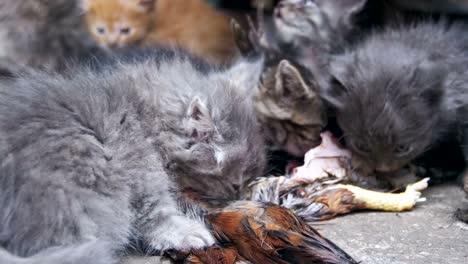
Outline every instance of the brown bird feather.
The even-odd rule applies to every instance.
[[[249,201],[237,201],[219,211],[207,214],[204,219],[210,227],[218,241],[218,245],[209,248],[205,250],[192,250],[188,252],[177,252],[179,256],[185,255],[184,263],[204,264],[215,263],[229,264],[240,263],[255,263],[276,264],[299,263],[322,263],[326,264],[341,263],[357,263],[346,253],[333,243],[322,236],[302,219],[287,209],[270,203],[261,203]]]

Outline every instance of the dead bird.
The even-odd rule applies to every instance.
[[[200,264],[217,263],[227,264],[242,263],[260,263],[275,264],[298,263],[322,263],[326,264],[341,263],[357,263],[354,259],[332,242],[322,236],[302,219],[287,209],[273,204],[248,201],[237,201],[218,211],[206,214],[204,219],[211,228],[218,243],[210,248],[185,251],[172,252],[172,256],[188,263]]]
[[[322,137],[322,144],[306,153],[304,165],[294,169],[291,175],[276,177],[262,177],[250,185],[250,200],[264,202],[270,202],[281,205],[292,210],[300,216],[310,221],[326,220],[336,216],[358,210],[404,211],[412,209],[418,201],[425,201],[421,197],[421,191],[428,187],[428,179],[424,179],[416,183],[408,185],[403,193],[383,193],[384,189],[376,177],[354,170],[351,165],[351,153],[339,145],[330,132],[323,132]],[[371,189],[366,189],[356,186],[365,186]]]

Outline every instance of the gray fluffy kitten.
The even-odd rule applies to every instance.
[[[97,46],[92,41],[87,32],[82,19],[80,8],[75,0],[2,0],[0,3],[0,69],[3,76],[20,69],[24,66],[44,67],[55,70],[62,68],[67,60],[77,60],[98,52]]]
[[[423,23],[407,27],[389,28],[382,32],[374,34],[356,48],[334,58],[330,68],[335,82],[330,89],[326,90],[323,96],[336,110],[338,124],[343,131],[347,147],[352,151],[356,166],[383,172],[391,172],[399,169],[428,151],[442,141],[452,138],[458,139],[465,152],[465,160],[468,160],[467,124],[468,120],[468,27],[464,25],[440,23]]]
[[[185,56],[159,54],[157,58],[151,57],[143,61],[129,60],[112,64],[98,72],[85,69],[74,69],[73,77],[53,76],[38,72],[0,82],[0,244],[6,250],[0,250],[0,263],[115,263],[115,253],[126,246],[130,238],[143,239],[151,249],[163,250],[171,248],[200,248],[211,244],[215,241],[203,224],[182,214],[176,204],[178,195],[176,182],[185,183],[199,191],[228,198],[235,198],[248,181],[262,174],[264,161],[263,144],[253,108],[250,92],[259,79],[262,61],[241,61],[229,69],[219,70],[199,67]]]

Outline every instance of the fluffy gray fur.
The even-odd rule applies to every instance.
[[[76,0],[37,0],[33,1],[23,0],[2,0],[0,3],[0,69],[4,75],[18,70],[25,66],[44,67],[55,70],[60,69],[65,64],[67,60],[77,60],[93,53],[97,52],[97,47],[91,40],[82,21],[81,12]]]
[[[347,146],[353,153],[356,165],[379,171],[394,171],[421,155],[446,137],[459,136],[468,158],[466,136],[468,97],[468,43],[467,26],[458,24],[452,25],[440,23],[423,23],[407,27],[391,28],[379,33],[375,33],[355,49],[335,57],[331,67],[334,80],[334,85],[324,93],[324,98],[336,108],[338,124],[343,131]]]
[[[96,73],[87,69],[75,69],[72,77],[54,76],[39,72],[0,82],[0,244],[5,250],[0,250],[0,263],[115,263],[115,252],[125,247],[130,239],[142,239],[152,250],[164,250],[170,248],[198,248],[210,245],[215,241],[203,224],[184,215],[177,206],[178,187],[176,182],[193,188],[203,193],[228,198],[237,198],[240,191],[248,182],[262,173],[264,161],[264,147],[252,104],[251,92],[259,77],[262,61],[242,61],[225,70],[197,70],[198,66],[184,56],[172,55],[132,62],[114,63]]]

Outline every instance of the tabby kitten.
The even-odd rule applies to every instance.
[[[1,0],[0,5],[0,75],[10,75],[26,66],[43,67],[54,70],[60,70],[70,60],[77,60],[85,58],[99,52],[97,46],[88,35],[83,23],[80,9],[75,0],[39,0],[33,1]]]
[[[298,65],[294,65],[287,60],[283,60],[275,67],[271,67],[262,73],[262,81],[254,98],[255,106],[259,119],[264,126],[265,134],[268,140],[273,143],[271,149],[274,150],[284,150],[293,155],[298,156],[302,156],[310,149],[316,146],[320,143],[320,133],[322,129],[326,124],[326,115],[324,106],[317,92],[314,90],[315,84],[303,77],[303,73],[309,73]]]
[[[276,7],[271,21],[258,16],[259,25],[257,29],[251,24],[251,32],[246,32],[238,25],[234,23],[233,30],[236,43],[241,53],[245,56],[254,56],[260,52],[266,57],[265,68],[259,84],[259,89],[255,97],[255,105],[259,118],[262,123],[271,150],[283,150],[295,156],[303,156],[307,151],[320,143],[320,132],[327,124],[327,116],[325,107],[318,95],[319,88],[329,84],[328,62],[332,49],[331,44],[343,43],[345,38],[353,29],[353,18],[363,7],[366,1],[362,0],[344,1],[339,0],[327,1],[311,1],[283,0]]]
[[[241,61],[229,69],[220,70],[197,66],[186,56],[165,52],[146,56],[144,60],[122,60],[96,72],[88,69],[72,69],[71,77],[53,75],[37,72],[0,82],[0,244],[5,249],[0,251],[0,263],[116,263],[116,254],[132,240],[143,240],[148,248],[155,250],[199,248],[212,244],[214,239],[203,224],[184,215],[177,207],[178,187],[175,183],[188,183],[200,193],[234,199],[248,182],[262,173],[264,161],[263,145],[251,102],[251,86],[256,83],[261,69],[261,61]]]
[[[289,59],[275,50],[260,43],[261,34],[253,29],[249,32],[244,31],[239,24],[233,21],[233,30],[237,46],[242,54],[247,57],[255,57],[262,53],[265,58],[264,68],[254,98],[255,109],[264,131],[264,135],[268,142],[269,151],[285,151],[297,157],[303,156],[306,151],[320,143],[320,132],[326,123],[325,109],[320,98],[315,90],[316,86],[310,72],[304,67]]]
[[[223,62],[235,55],[236,51],[229,23],[229,17],[216,10],[204,0],[80,0],[86,13],[86,19],[89,31],[101,46],[111,49],[133,46],[142,46],[151,47],[161,45],[179,46],[188,50],[194,54],[214,62]]]
[[[328,54],[342,48],[352,36],[356,28],[355,18],[358,13],[362,11],[367,1],[365,0],[319,0],[315,1],[307,0],[282,0],[275,9],[272,21],[267,24],[265,40],[271,46],[276,46],[283,52],[287,54],[294,55],[296,59],[304,65],[315,64],[321,61],[322,55],[328,62]]]

